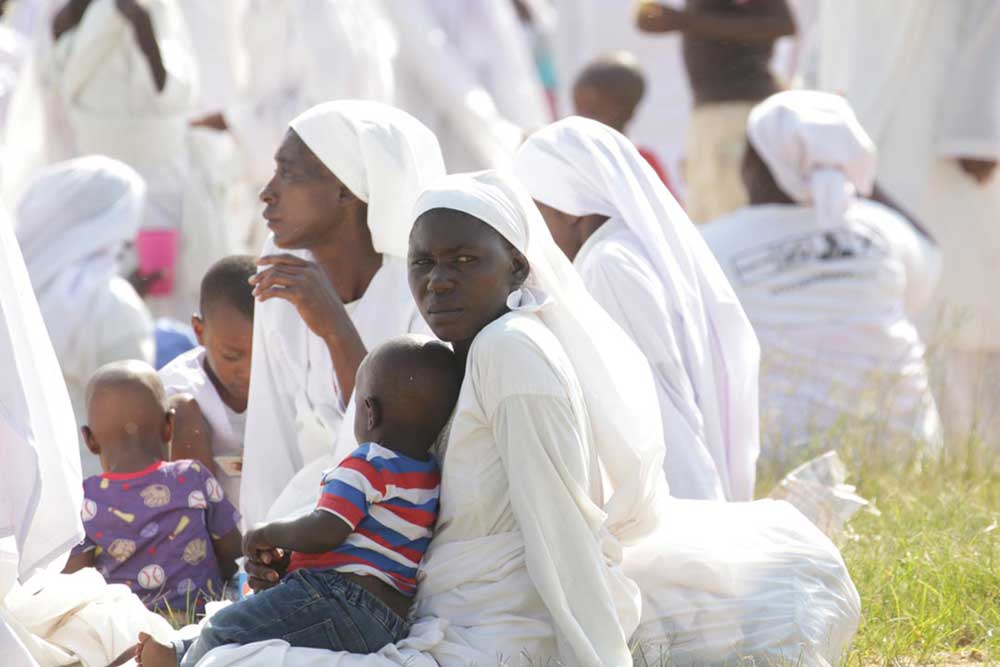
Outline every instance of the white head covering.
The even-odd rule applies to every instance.
[[[619,219],[637,236],[661,283],[673,312],[673,325],[679,342],[677,366],[686,368],[695,393],[687,403],[674,406],[691,423],[704,423],[705,441],[715,462],[727,468],[719,471],[729,500],[752,500],[756,461],[759,451],[758,404],[758,375],[760,351],[754,331],[720,266],[696,228],[633,144],[621,134],[595,121],[572,116],[534,133],[522,146],[515,159],[515,171],[536,201],[574,216],[598,214]],[[688,392],[677,392],[678,401]]]
[[[830,226],[842,224],[844,214],[850,202],[857,194],[870,195],[873,187],[876,167],[876,148],[845,99],[837,95],[816,91],[797,90],[777,93],[760,103],[750,114],[747,124],[749,142],[765,162],[781,189],[796,202],[814,205],[821,225]]]
[[[118,256],[124,244],[135,238],[145,197],[145,186],[140,176],[129,166],[106,157],[90,156],[59,163],[45,169],[36,177],[17,208],[15,230],[44,319],[48,322],[51,339],[66,375],[75,375],[83,380],[95,369],[96,341],[83,325],[90,312],[89,307],[98,291],[106,289],[108,280],[118,273]]]
[[[15,575],[24,581],[37,569],[51,566],[61,569],[71,548],[83,538],[80,510],[83,498],[81,468],[75,421],[69,397],[38,306],[35,300],[21,254],[5,214],[0,219],[0,379],[0,471],[0,602],[5,597]],[[16,575],[10,565],[11,538],[18,554]]]
[[[509,296],[508,305],[511,309],[535,310],[544,324],[551,330],[565,350],[579,378],[591,424],[596,453],[614,491],[605,504],[608,530],[626,545],[648,534],[657,524],[656,503],[668,491],[662,472],[664,449],[658,403],[648,363],[630,339],[588,293],[577,273],[556,245],[530,197],[514,179],[492,170],[473,174],[451,175],[437,182],[417,199],[414,218],[431,209],[443,208],[464,212],[490,225],[526,257],[531,269],[526,285]]]
[[[445,174],[444,161],[435,135],[417,120],[405,112],[382,103],[356,100],[343,100],[316,105],[290,122],[290,127],[350,191],[368,205],[368,222],[375,251],[384,254],[405,258],[413,203],[425,185]]]

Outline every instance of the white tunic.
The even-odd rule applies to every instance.
[[[168,396],[180,394],[190,394],[196,401],[211,430],[212,456],[242,456],[244,447],[244,428],[240,421],[246,413],[235,414],[222,400],[204,368],[207,362],[205,349],[199,346],[177,357],[158,373]],[[239,506],[241,476],[232,476],[220,469],[216,472],[227,499],[236,506]]]
[[[329,350],[324,342],[310,331],[292,304],[279,298],[257,304],[254,321],[253,354],[247,419],[240,509],[248,526],[261,521],[272,512],[277,516],[314,503],[318,490],[319,468],[304,466],[313,463],[320,468],[336,464],[335,452],[349,449],[354,442],[349,423],[345,429],[346,445],[337,444],[345,410],[350,398],[340,394]],[[351,319],[367,349],[371,349],[388,338],[410,332],[426,333],[427,329],[408,290],[406,261],[387,257],[363,296],[350,306]],[[287,492],[288,498],[277,508],[275,502],[300,470],[302,474]],[[279,252],[269,239],[262,254]],[[293,254],[312,261],[311,253],[302,251]]]
[[[664,467],[672,496],[680,498],[726,500],[720,478],[730,469],[727,461],[715,462],[705,440],[704,425],[701,419],[689,421],[701,415],[693,387],[681,360],[678,332],[674,328],[673,308],[668,295],[646,255],[639,240],[620,219],[610,219],[587,240],[573,262],[591,295],[625,331],[645,355],[654,373],[661,410],[666,447]],[[691,409],[679,411],[675,405],[689,405]],[[725,451],[716,454],[724,457]]]
[[[935,284],[939,260],[936,249],[895,212],[873,202],[857,201],[848,210],[844,227],[820,229],[812,209],[794,205],[751,206],[703,227],[703,234],[728,276],[756,330],[762,346],[762,429],[781,445],[800,445],[834,425],[844,414],[867,424],[886,418],[890,431],[935,445],[940,444],[940,423],[928,386],[923,344],[909,316],[926,304]]]

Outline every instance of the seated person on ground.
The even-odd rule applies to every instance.
[[[239,514],[224,496],[223,489],[203,464],[189,460],[167,462],[164,457],[173,431],[173,413],[168,409],[163,387],[153,368],[143,362],[127,361],[105,365],[92,376],[86,391],[87,424],[81,428],[88,449],[99,457],[104,473],[84,479],[84,500],[81,513],[87,537],[74,549],[64,572],[70,573],[86,567],[96,567],[109,583],[125,583],[151,610],[190,619],[190,613],[203,610],[205,601],[221,597],[223,580],[233,576],[240,551]]]
[[[576,79],[573,89],[573,103],[576,114],[602,123],[627,136],[627,129],[645,93],[645,79],[637,59],[629,52],[613,52],[600,57],[585,68]],[[666,171],[653,152],[637,145],[639,152],[669,189],[673,190]]]
[[[275,586],[225,608],[209,619],[198,638],[165,645],[142,633],[136,648],[140,663],[146,667],[194,665],[213,648],[230,643],[244,644],[269,639],[282,639],[296,646],[369,654],[406,637],[408,608],[416,590],[416,570],[431,538],[438,509],[440,470],[430,451],[454,410],[462,378],[461,368],[450,348],[438,341],[414,336],[401,336],[384,343],[369,354],[358,370],[355,389],[357,404],[355,434],[361,445],[337,467],[323,473],[321,494],[315,511],[299,518],[262,524],[248,531],[243,542],[244,553],[286,560],[288,574]]]
[[[192,316],[191,322],[200,346],[181,355],[159,372],[171,405],[176,410],[171,459],[195,459],[206,465],[218,478],[229,501],[238,507],[246,414],[250,381],[254,304],[252,289],[248,281],[256,272],[256,258],[245,255],[234,255],[218,260],[201,280],[200,314]]]

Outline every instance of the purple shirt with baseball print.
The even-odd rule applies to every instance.
[[[223,589],[212,539],[226,535],[239,523],[239,514],[224,496],[221,486],[203,464],[189,460],[159,462],[141,471],[124,474],[107,473],[84,480],[84,501],[81,514],[86,532],[85,540],[72,550],[74,554],[95,550],[95,566],[109,583],[125,583],[153,611],[177,613],[203,609],[206,599],[218,599]]]

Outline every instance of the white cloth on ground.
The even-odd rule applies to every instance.
[[[253,356],[247,421],[240,510],[249,526],[276,512],[278,516],[314,504],[319,490],[317,466],[335,465],[337,452],[349,453],[354,435],[342,422],[351,396],[341,396],[327,345],[311,332],[291,304],[278,298],[257,304],[254,321]],[[349,306],[349,314],[367,350],[393,336],[409,332],[428,332],[409,292],[405,260],[397,255],[413,221],[408,211],[421,188],[444,173],[443,160],[432,133],[405,112],[378,103],[345,101],[321,105],[322,113],[308,112],[292,122],[303,131],[302,139],[357,196],[369,199],[369,223],[376,248],[384,253],[383,264],[360,299]],[[264,255],[280,252],[270,238],[263,249]],[[292,251],[299,257],[312,261],[309,251]],[[359,162],[345,162],[345,155]]]
[[[529,47],[511,3],[488,0],[384,0],[398,32],[400,51],[397,63],[399,84],[399,105],[412,113],[433,130],[440,140],[450,172],[508,165],[525,132],[542,125],[550,119],[541,82],[534,68]]]
[[[541,660],[557,651],[565,664],[632,665],[626,644],[638,609],[634,586],[620,575],[621,547],[625,545],[625,566],[643,591],[641,624],[633,638],[652,651],[669,647],[674,664],[728,663],[749,655],[767,661],[793,658],[814,666],[835,663],[856,629],[861,604],[837,550],[818,530],[786,503],[767,501],[749,504],[669,499],[661,472],[663,445],[652,380],[639,351],[590,297],[549,234],[526,194],[492,174],[451,177],[421,199],[416,212],[444,205],[483,218],[529,257],[533,279],[508,300],[513,312],[488,325],[473,342],[459,403],[444,451],[442,509],[436,535],[423,562],[411,637],[370,657],[291,647],[279,641],[218,648],[206,657],[206,666],[379,667],[493,664],[501,654],[509,660]],[[551,288],[556,297],[548,300],[538,287]]]
[[[819,226],[815,208],[796,205],[765,205],[748,207],[700,228],[725,269],[762,343],[762,419],[769,459],[781,458],[795,447],[823,434],[845,417],[877,426],[888,426],[891,433],[937,446],[941,445],[940,423],[928,383],[923,344],[910,316],[927,303],[935,285],[940,262],[938,250],[897,213],[874,202],[858,200],[850,204],[837,228]]]
[[[146,191],[141,177],[126,164],[104,157],[92,156],[56,164],[40,172],[18,205],[14,229],[69,392],[78,426],[86,422],[84,391],[91,374],[107,362],[136,358],[152,364],[155,353],[152,318],[133,288],[118,273],[118,260],[124,246],[135,237]],[[86,475],[101,473],[97,459],[84,448],[81,440],[81,455]]]
[[[673,494],[686,498],[717,499],[720,486],[725,500],[752,500],[758,452],[757,378],[760,350],[753,330],[723,271],[693,224],[629,139],[595,121],[572,116],[533,134],[519,150],[514,169],[535,200],[574,216],[598,214],[614,218],[611,229],[579,252],[575,263],[595,298],[611,313],[645,355],[654,371],[667,444],[666,470]],[[645,305],[658,305],[651,313],[632,300],[648,294]],[[654,312],[662,316],[651,324],[648,320]]]
[[[211,430],[212,456],[243,456],[244,428],[235,429],[231,415],[232,411],[221,399],[205,368],[207,362],[205,349],[199,346],[180,355],[158,372],[168,397],[180,394],[189,394],[194,398]],[[216,474],[227,499],[235,506],[239,507],[241,476],[229,476],[225,470],[219,469]]]
[[[875,146],[860,124],[849,104],[843,97],[824,92],[799,90],[779,92],[754,107],[747,121],[747,138],[762,159],[781,189],[796,202],[814,206],[820,227],[836,227],[841,224],[847,207],[857,194],[868,196],[872,192],[876,165]]]

